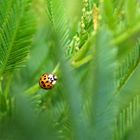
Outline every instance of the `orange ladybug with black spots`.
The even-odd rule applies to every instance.
[[[52,89],[56,83],[57,79],[57,76],[53,74],[48,74],[46,73],[44,74],[40,77],[39,84],[41,88],[45,89],[49,90],[47,89]]]

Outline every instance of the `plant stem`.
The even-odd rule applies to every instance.
[[[0,77],[0,94],[2,94],[2,81],[3,77],[1,75]]]
[[[9,91],[10,87],[12,81],[13,75],[14,74],[10,73],[7,80],[5,89],[4,90],[4,94],[7,99],[9,95]]]
[[[34,85],[25,91],[26,94],[31,95],[35,93],[40,89],[39,84],[36,84]]]
[[[60,65],[60,63],[58,63],[52,73],[55,74],[58,72]]]
[[[139,23],[130,28],[125,32],[122,34],[117,36],[111,43],[119,45],[117,44],[119,44],[123,42],[136,34],[140,31],[140,23],[138,22]]]
[[[72,66],[75,68],[77,68],[86,63],[93,59],[93,55],[89,55],[83,58],[83,59],[76,62],[74,61],[72,62]]]

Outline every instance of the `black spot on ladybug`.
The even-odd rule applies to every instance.
[[[43,87],[45,87],[45,84],[43,84]]]
[[[49,81],[46,81],[47,84]]]
[[[41,81],[42,84],[45,84],[43,83],[45,82]]]
[[[46,78],[43,79],[46,80]]]

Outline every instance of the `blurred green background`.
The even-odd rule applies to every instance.
[[[140,2],[136,0],[48,0],[1,0],[0,3],[0,140],[93,140],[139,140],[140,123],[139,119],[140,113],[140,88],[139,84],[140,78],[140,43],[139,39],[140,33]],[[54,73],[58,78],[56,85],[50,90],[42,89],[39,85],[40,76],[45,73]]]

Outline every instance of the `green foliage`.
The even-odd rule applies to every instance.
[[[1,66],[0,73],[0,77],[5,73],[21,67],[22,67],[26,57],[28,56],[30,43],[31,43],[31,40],[33,33],[34,26],[32,26],[33,24],[32,18],[30,18],[31,14],[30,12],[29,14],[29,1],[25,0],[26,1],[16,1],[14,2],[12,0],[5,2],[3,1],[1,5],[1,7],[2,7],[0,11],[1,15],[1,19],[0,28],[1,29],[0,34],[0,43],[1,41],[0,47],[1,45],[0,52],[0,68]],[[3,5],[5,6],[3,10]],[[6,13],[5,11],[6,9]]]
[[[13,75],[14,70],[18,69],[24,66],[26,60],[29,55],[29,48],[30,48],[34,32],[35,26],[35,24],[33,18],[31,18],[32,13],[31,12],[30,5],[31,1],[27,0],[15,1],[11,0],[9,1],[1,1],[0,4],[0,105],[2,116],[6,114],[11,114],[11,110],[13,106],[12,103],[13,97],[10,97],[10,90],[11,86],[10,86],[12,81]]]
[[[95,69],[95,83],[94,81],[95,86],[94,99],[94,103],[93,101],[94,107],[93,105],[95,112],[94,116],[95,118],[94,122],[95,124],[95,139],[113,139],[114,128],[113,127],[115,111],[114,97],[113,93],[115,89],[115,84],[111,81],[114,81],[115,77],[114,76],[114,72],[116,69],[116,56],[117,52],[116,48],[109,43],[111,39],[111,35],[108,31],[103,28],[97,35],[96,44],[96,51],[97,51],[95,55],[96,56],[95,61],[96,68]],[[104,130],[104,131],[101,130],[105,129]],[[105,127],[108,126],[107,128]]]
[[[0,2],[0,134],[0,140],[23,140],[27,139],[40,140],[50,139],[61,140],[138,140],[140,127],[139,123],[140,107],[139,85],[140,77],[140,43],[139,39],[140,29],[140,2],[137,0],[110,0],[78,0],[79,7],[73,5],[74,1],[67,0],[72,8],[67,16],[66,0],[4,0]],[[40,88],[38,83],[40,76],[44,73],[53,73],[58,76],[58,80],[55,86],[50,90],[45,90]],[[77,8],[81,13],[72,13]]]

